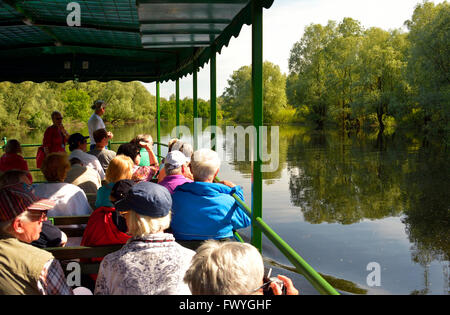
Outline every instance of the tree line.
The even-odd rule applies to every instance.
[[[365,29],[359,21],[346,17],[339,23],[330,20],[327,25],[313,24],[306,27],[303,36],[291,49],[289,60],[289,74],[283,74],[278,66],[268,61],[264,62],[263,71],[264,97],[264,122],[269,123],[312,123],[320,129],[328,125],[335,126],[345,131],[375,126],[381,131],[394,126],[413,126],[425,134],[436,134],[447,137],[450,132],[449,122],[450,114],[449,64],[450,12],[449,5],[446,1],[436,5],[427,1],[417,5],[410,20],[404,22],[410,32],[398,30],[387,31],[376,27]],[[86,122],[92,112],[90,106],[95,99],[103,99],[110,105],[103,119],[110,122],[155,120],[156,98],[138,82],[121,83],[117,81],[103,82],[94,81],[86,82],[69,81],[64,83],[45,82],[38,84],[30,82],[15,84],[8,82],[0,82],[0,124],[2,128],[19,127],[42,128],[51,124],[50,113],[54,110],[60,110],[67,119]],[[251,66],[244,66],[234,72],[228,80],[228,85],[218,100],[218,118],[239,123],[252,121]],[[176,115],[175,95],[167,99],[161,98],[161,120],[174,120]],[[187,120],[193,117],[193,102],[191,98],[180,99],[180,118]],[[198,99],[198,117],[209,118],[210,101]]]
[[[106,100],[108,107],[103,117],[106,122],[114,123],[129,122],[141,122],[154,121],[156,117],[156,98],[139,82],[121,82],[117,81],[103,82],[94,81],[84,82],[69,81],[62,83],[49,82],[37,83],[27,81],[16,84],[9,82],[0,82],[0,129],[17,128],[44,128],[52,124],[51,113],[56,110],[60,111],[64,116],[65,123],[87,122],[93,111],[90,107],[96,99]],[[161,98],[160,116],[162,120],[175,120],[176,114],[176,104],[175,97],[173,94],[169,99]],[[193,119],[193,99],[185,98],[180,101],[180,114],[183,119]],[[198,116],[208,118],[210,111],[209,101],[198,99]],[[219,110],[218,116],[220,120],[221,115]]]
[[[398,29],[388,31],[375,27],[365,29],[360,22],[351,18],[345,18],[339,23],[330,20],[327,25],[311,24],[307,26],[301,39],[293,45],[289,59],[289,72],[287,76],[281,73],[279,67],[269,62],[264,62],[264,121],[269,122],[312,122],[320,129],[331,124],[345,130],[358,129],[369,126],[378,128],[382,131],[389,127],[396,125],[417,127],[424,133],[433,132],[446,135],[450,132],[449,123],[450,112],[449,65],[450,14],[449,5],[446,1],[440,4],[426,2],[417,5],[410,20],[405,22],[409,32],[404,32]],[[222,104],[225,117],[238,121],[251,121],[251,69],[248,65],[234,72],[223,95]]]

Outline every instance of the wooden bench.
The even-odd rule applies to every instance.
[[[73,226],[76,225],[86,225],[89,219],[90,215],[85,215],[81,216],[61,216],[49,218],[50,221],[52,221],[53,225],[57,226],[69,237],[82,237],[84,232],[84,226]]]
[[[74,261],[80,264],[81,270],[81,275],[92,274],[97,274],[100,266],[100,262],[86,262],[81,259],[98,258],[103,257],[110,253],[114,252],[120,249],[124,245],[109,245],[107,246],[89,247],[83,246],[61,247],[56,247],[46,248],[46,250],[52,253],[54,257],[60,261],[65,271],[68,272],[65,267],[68,263]]]
[[[112,252],[119,250],[124,245],[109,245],[105,246],[80,246],[58,247],[50,247],[45,249],[53,254],[53,256],[61,262],[65,271],[65,265],[71,261],[77,261],[80,265],[82,274],[97,274],[100,263],[98,262],[84,262],[83,259],[96,258],[103,257]],[[59,227],[69,237],[79,237],[83,235],[84,227],[67,227],[71,225],[86,225],[90,216],[88,215],[84,215],[82,216],[64,216],[52,217],[50,219],[54,225]]]

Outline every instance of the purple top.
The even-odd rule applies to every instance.
[[[173,193],[173,192],[177,186],[181,185],[188,182],[193,182],[193,181],[187,178],[182,175],[167,175],[159,184],[167,188],[172,195]]]

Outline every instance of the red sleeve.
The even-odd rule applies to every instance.
[[[50,147],[52,143],[53,133],[53,129],[55,128],[49,127],[48,127],[45,132],[44,134],[43,143],[43,147]]]

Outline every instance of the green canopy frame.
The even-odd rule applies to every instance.
[[[257,131],[254,152],[258,152],[261,141],[260,127],[263,123],[263,8],[269,9],[274,0],[103,0],[99,1],[87,0],[70,1],[66,0],[0,0],[0,81],[22,82],[27,81],[41,82],[45,81],[64,82],[69,80],[86,81],[92,80],[105,81],[115,80],[128,81],[156,82],[157,132],[157,142],[161,144],[160,119],[160,83],[169,80],[176,81],[177,127],[180,123],[179,110],[179,79],[193,73],[194,119],[198,117],[197,100],[197,71],[210,61],[211,98],[211,126],[217,125],[216,95],[216,56],[233,36],[238,37],[243,24],[252,25],[252,77],[253,123]],[[262,231],[275,244],[318,291],[324,294],[339,294],[262,220],[262,200],[263,188],[260,156],[256,153],[252,169],[252,208],[248,208],[242,201],[237,201],[252,216],[252,244],[262,251]],[[158,145],[158,157],[162,153]]]

